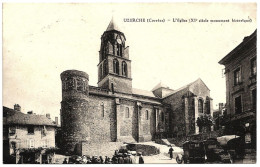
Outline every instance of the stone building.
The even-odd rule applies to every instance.
[[[41,115],[36,115],[31,111],[26,114],[21,112],[21,108],[18,104],[14,104],[14,109],[6,108],[8,107],[3,107],[3,159],[4,163],[46,163],[52,161],[55,149],[55,132],[56,124],[50,119],[49,114],[47,116]]]
[[[160,83],[151,91],[149,91],[132,88],[131,61],[129,55],[129,48],[126,44],[126,38],[123,32],[122,33],[112,19],[106,30],[101,37],[101,44],[99,53],[98,72],[98,87],[88,85],[89,77],[87,73],[75,70],[68,70],[61,73],[62,89],[61,116],[61,128],[64,150],[69,153],[88,154],[86,155],[99,154],[99,147],[107,150],[114,146],[111,150],[116,149],[117,144],[124,142],[140,142],[153,140],[157,137],[173,137],[179,134],[185,135],[200,132],[194,123],[197,116],[203,113],[211,114],[212,106],[212,100],[210,97],[210,91],[200,78],[199,79],[179,89],[174,90]],[[192,119],[188,119],[189,115]]]
[[[256,72],[257,74],[256,65],[256,56],[257,58],[256,49],[256,39],[257,29],[249,36],[245,37],[241,43],[237,46],[229,53],[225,57],[218,62],[225,66],[226,88],[226,95],[227,113],[229,118],[227,121],[226,127],[227,133],[232,134],[232,133],[243,137],[245,143],[249,144],[251,148],[256,148],[256,98],[257,94],[256,87]]]

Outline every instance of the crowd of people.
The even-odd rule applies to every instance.
[[[143,154],[139,152],[137,156],[135,153],[127,152],[122,153],[117,150],[116,150],[114,155],[111,158],[107,156],[106,155],[104,159],[102,156],[91,156],[93,157],[83,155],[82,157],[78,156],[75,158],[69,157],[71,158],[65,158],[63,162],[63,164],[75,164],[73,163],[80,164],[144,164],[144,160],[142,155]]]

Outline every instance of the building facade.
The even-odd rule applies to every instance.
[[[256,50],[256,37],[257,31],[255,30],[251,35],[244,38],[242,42],[221,60],[220,59],[219,63],[225,66],[226,88],[226,94],[227,114],[229,118],[227,125],[227,133],[234,133],[242,137],[247,146],[254,148],[256,148],[256,108],[257,100],[256,102],[257,95],[256,86],[257,80],[256,59],[257,55]]]
[[[21,112],[21,108],[18,104],[14,104],[14,109],[6,108],[8,107],[3,107],[3,157],[4,163],[50,163],[53,157],[55,148],[55,131],[56,125],[48,116],[40,115],[36,115],[31,111],[26,114]]]
[[[140,142],[153,140],[157,137],[166,137],[170,135],[179,134],[185,135],[199,132],[195,122],[196,117],[203,113],[212,114],[212,100],[210,97],[210,91],[201,79],[199,79],[179,89],[174,90],[160,83],[151,91],[149,91],[132,88],[131,61],[129,55],[129,48],[126,44],[126,38],[123,32],[119,29],[112,19],[101,39],[101,45],[99,53],[98,74],[98,87],[88,85],[89,77],[87,73],[75,70],[68,70],[61,73],[62,89],[61,116],[61,128],[64,150],[69,153],[75,153],[88,155],[93,153],[93,150],[97,150],[101,145],[108,146],[112,141],[114,145],[121,142]]]

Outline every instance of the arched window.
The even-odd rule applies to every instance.
[[[206,103],[206,114],[210,114],[210,100],[207,100]]]
[[[122,64],[122,75],[127,77],[127,65],[125,61],[123,61]]]
[[[161,121],[164,122],[164,112],[161,112]]]
[[[78,78],[77,81],[77,90],[80,91],[84,91],[84,85],[83,80]]]
[[[149,112],[150,111],[146,110],[146,120],[150,119],[149,118]]]
[[[200,99],[198,101],[198,111],[199,113],[203,113],[203,101],[204,100]]]
[[[68,78],[66,82],[67,91],[68,90],[73,90],[75,86],[75,82],[73,78]]]
[[[118,42],[116,46],[117,50],[117,55],[121,57],[122,57],[122,45],[120,44]]]
[[[105,58],[106,52],[106,45],[103,45],[103,49],[102,52],[103,50],[102,55],[102,60],[106,59]]]
[[[113,71],[114,73],[119,75],[119,63],[117,59],[114,59],[113,62]]]
[[[103,72],[103,76],[107,75],[108,74],[107,61],[106,59],[103,64],[103,69],[104,67]]]

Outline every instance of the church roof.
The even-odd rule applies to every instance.
[[[117,25],[116,25],[114,20],[113,17],[112,18],[106,30],[107,31],[115,30],[121,32]]]
[[[156,97],[153,93],[152,91],[143,90],[134,88],[132,88],[132,93],[138,95],[146,96],[151,97]]]
[[[165,88],[169,89],[169,87],[161,82],[155,86],[152,90],[152,91],[156,90],[160,88]]]
[[[163,98],[165,98],[178,92],[186,88],[188,88],[195,83],[199,81],[202,81],[203,84],[208,88],[205,83],[199,78],[198,79],[182,87],[178,89],[173,91],[174,92],[170,93]]]

